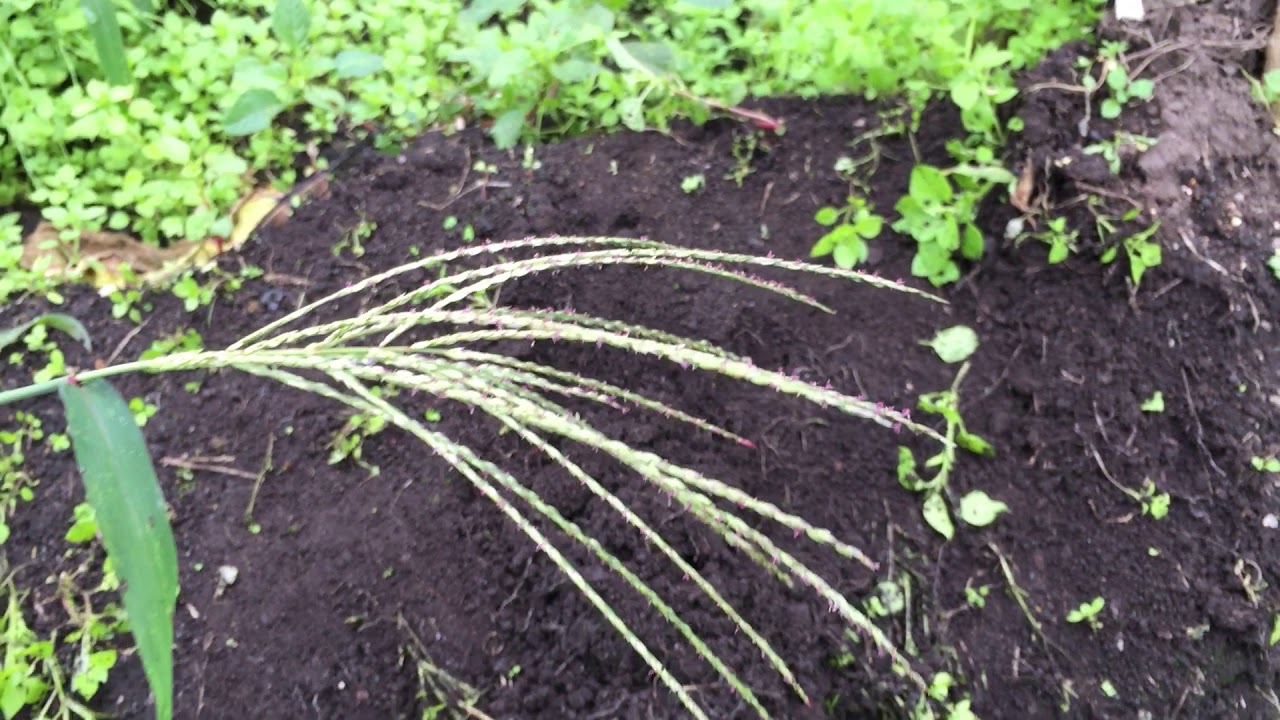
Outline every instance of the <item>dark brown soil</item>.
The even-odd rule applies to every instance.
[[[1232,67],[1253,68],[1254,54],[1191,49],[1195,70],[1163,79],[1156,103],[1121,118],[1128,130],[1161,138],[1161,155],[1127,163],[1122,180],[1089,169],[1076,128],[1084,106],[1072,92],[1035,90],[1020,111],[1029,125],[1013,155],[1048,167],[1045,199],[1083,230],[1082,251],[1060,266],[1046,266],[1044,246],[997,247],[936,305],[831,279],[789,278],[837,310],[830,316],[739,285],[676,273],[611,270],[542,276],[505,285],[502,304],[575,308],[711,340],[769,366],[901,407],[950,384],[956,371],[916,342],[958,322],[975,327],[982,341],[960,393],[967,426],[996,445],[995,458],[964,457],[952,482],[955,495],[981,488],[1011,509],[987,530],[964,527],[946,543],[921,520],[919,499],[900,487],[894,473],[898,435],[761,390],[594,348],[523,347],[522,355],[625,384],[754,439],[753,450],[641,413],[597,415],[608,434],[721,477],[861,546],[885,567],[878,575],[797,542],[796,551],[856,602],[889,577],[911,576],[910,608],[884,623],[896,640],[915,645],[920,670],[955,672],[981,717],[1275,717],[1278,653],[1265,642],[1280,601],[1280,545],[1263,518],[1280,511],[1275,479],[1249,468],[1250,458],[1280,451],[1280,377],[1275,359],[1280,286],[1265,270],[1280,184],[1264,110],[1214,119],[1249,137],[1249,153],[1191,144],[1169,93],[1196,93],[1205,107],[1239,102]],[[670,718],[682,712],[637,656],[540,552],[481,495],[407,437],[391,430],[368,439],[364,458],[381,469],[376,477],[350,462],[328,466],[326,444],[345,419],[340,407],[228,371],[206,376],[128,377],[116,387],[160,408],[144,430],[156,459],[228,455],[243,476],[272,464],[256,500],[257,535],[242,520],[254,481],[207,471],[182,484],[171,465],[157,466],[175,512],[183,588],[177,617],[177,718],[417,718],[430,706],[407,648],[415,635],[436,667],[484,692],[476,708],[492,718]],[[876,111],[855,100],[762,103],[789,124],[758,156],[740,189],[729,179],[736,123],[576,141],[537,150],[538,169],[489,148],[479,134],[423,138],[397,158],[362,153],[338,173],[329,193],[221,264],[256,264],[269,274],[193,315],[165,296],[137,335],[91,292],[71,293],[65,309],[90,325],[98,353],[69,352],[68,362],[85,368],[116,350],[127,360],[178,328],[197,328],[209,348],[221,348],[297,303],[460,240],[441,226],[452,215],[485,240],[551,234],[643,236],[696,247],[804,258],[819,232],[812,213],[847,191],[830,168]],[[837,620],[807,592],[790,592],[634,477],[585,452],[574,456],[654,525],[777,647],[816,702],[805,708],[769,670],[749,642],[616,516],[549,461],[461,409],[441,406],[441,428],[515,472],[650,582],[756,690],[777,718],[905,716],[894,697],[912,697],[881,657],[848,643]],[[63,619],[44,578],[66,567],[62,537],[81,492],[70,456],[30,452],[39,500],[18,510],[6,551],[46,630]],[[560,544],[715,718],[748,717],[747,710],[653,609],[567,541]],[[1100,266],[1080,183],[1105,187],[1108,207],[1119,215],[1128,195],[1161,220],[1166,259],[1131,292],[1124,264]],[[102,692],[100,708],[131,719],[150,713],[140,664],[125,660]],[[905,138],[884,141],[873,200],[884,215],[905,190],[912,156]],[[925,160],[943,165],[955,118],[933,112],[917,141]],[[1155,521],[1106,477],[1132,489],[1149,479],[1173,497],[1167,518]],[[880,275],[908,277],[912,244],[888,233],[876,242]],[[1196,30],[1204,6],[1168,10],[1177,23],[1152,18],[1149,42]],[[1099,632],[1064,620],[1069,610],[1099,594],[1107,599]],[[456,197],[470,164],[481,158],[499,167],[491,186]],[[361,258],[332,248],[362,220],[378,223]],[[1025,80],[1075,82],[1068,48]],[[1015,214],[1000,197],[984,214],[984,230],[997,239]],[[1003,557],[1043,632],[1034,631],[1000,569]],[[991,587],[984,609],[965,604],[965,585]],[[239,581],[217,595],[217,567],[236,566]],[[29,303],[0,314],[5,326],[40,309]],[[28,407],[58,428],[57,406],[43,401]],[[1166,411],[1144,414],[1138,405],[1161,390]],[[686,195],[680,180],[701,172],[707,188]],[[1229,208],[1242,223],[1214,221]]]

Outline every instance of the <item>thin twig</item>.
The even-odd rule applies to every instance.
[[[250,498],[244,514],[244,521],[247,525],[252,522],[253,511],[255,506],[259,491],[267,475],[273,468],[273,463],[272,461],[275,436],[274,433],[268,436],[267,446],[262,467],[255,479]]]
[[[161,459],[160,464],[167,467],[172,467],[224,475],[245,479],[255,479],[255,474],[233,467],[227,467],[221,463],[233,462],[235,458],[231,456],[217,456],[213,457],[179,458],[167,457]]]
[[[1198,446],[1208,463],[1220,477],[1227,479],[1227,475],[1215,462],[1204,441],[1204,431],[1192,397],[1186,369],[1184,366],[1181,370],[1185,396],[1195,428],[1195,437]]]
[[[135,338],[150,321],[151,318],[148,318],[124,336],[117,345],[110,356],[104,361],[104,365],[111,365],[119,356],[131,340]]]

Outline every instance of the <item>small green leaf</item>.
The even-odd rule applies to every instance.
[[[859,218],[853,226],[856,233],[860,236],[867,239],[871,239],[879,236],[883,228],[883,218],[877,215],[868,215]]]
[[[22,338],[30,328],[38,324],[45,325],[61,331],[83,344],[87,351],[92,349],[90,336],[84,326],[72,316],[59,313],[49,313],[37,317],[15,327],[0,331],[0,351]]]
[[[655,74],[662,74],[669,71],[674,63],[675,57],[670,47],[663,43],[634,41],[622,42],[609,38],[606,42],[615,62],[624,70],[642,70]]]
[[[987,165],[963,164],[954,167],[949,171],[954,174],[964,176],[980,181],[1003,185],[1014,182],[1019,178],[1009,170],[999,165]]]
[[[82,475],[87,502],[93,509],[106,551],[124,585],[123,602],[148,682],[155,698],[157,720],[170,720],[172,713],[173,677],[173,616],[178,590],[176,549],[164,500],[145,441],[124,400],[107,382],[98,380],[79,385],[68,382],[60,384],[58,393],[64,405],[76,460]]]
[[[991,457],[995,455],[995,451],[991,444],[984,439],[974,434],[962,430],[957,434],[956,441],[959,446],[975,454],[986,457]]]
[[[984,251],[985,242],[981,232],[977,227],[972,224],[966,224],[962,237],[960,250],[962,255],[967,259],[973,261],[981,258]]]
[[[1156,391],[1152,396],[1141,404],[1140,408],[1143,412],[1154,413],[1160,413],[1164,411],[1165,407],[1162,392]]]
[[[909,195],[921,202],[930,201],[945,203],[952,199],[953,193],[950,183],[939,168],[926,165],[917,165],[912,170],[909,183]]]
[[[958,80],[952,84],[950,91],[950,96],[954,104],[961,109],[967,109],[974,105],[978,100],[981,90],[981,86],[976,82],[972,80]]]
[[[1098,689],[1108,698],[1115,698],[1118,694],[1118,693],[1113,684],[1108,680],[1102,680]]]
[[[898,451],[898,456],[897,473],[899,482],[905,489],[914,490],[917,481],[916,474],[916,462],[913,454],[911,450],[904,446],[899,446]]]
[[[961,498],[958,514],[960,518],[970,525],[977,527],[984,527],[993,523],[999,514],[1008,511],[1008,507],[1005,503],[992,499],[984,491],[973,491]]]
[[[866,244],[856,240],[839,243],[835,246],[832,255],[837,266],[847,271],[866,259]]]
[[[358,78],[367,76],[382,70],[384,65],[382,55],[358,49],[350,49],[339,52],[334,60],[336,77],[340,79]]]
[[[954,526],[947,509],[945,500],[941,494],[936,491],[927,496],[923,502],[922,513],[925,520],[932,528],[949,541],[954,537]]]
[[[307,40],[310,26],[310,14],[304,0],[277,0],[272,16],[271,31],[281,43],[295,50],[301,48]]]
[[[839,220],[839,212],[835,207],[821,207],[815,214],[814,221],[823,226],[832,226]]]
[[[490,131],[497,147],[505,149],[513,147],[518,140],[525,125],[526,110],[522,109],[515,109],[502,114],[495,121]]]
[[[1118,252],[1118,247],[1113,246],[1103,252],[1100,257],[1101,264],[1108,264],[1114,261]]]
[[[1270,634],[1268,644],[1274,646],[1280,643],[1280,612],[1273,615],[1273,625]]]
[[[224,118],[224,132],[231,136],[242,136],[254,134],[267,128],[275,116],[283,110],[284,106],[277,96],[269,90],[255,88],[246,91],[236,100]]]
[[[191,158],[190,145],[178,138],[170,136],[161,136],[152,143],[152,147],[156,155],[172,163],[181,165],[187,163]]]
[[[979,342],[976,332],[967,326],[959,325],[939,331],[931,341],[921,341],[920,344],[933,348],[940,359],[949,364],[961,362],[971,356],[977,349]]]

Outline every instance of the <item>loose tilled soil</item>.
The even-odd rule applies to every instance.
[[[571,307],[710,340],[773,367],[901,407],[950,384],[956,372],[916,342],[958,322],[975,327],[982,341],[960,393],[967,426],[998,448],[994,459],[964,457],[952,482],[955,496],[980,488],[1011,507],[990,529],[963,527],[946,543],[922,522],[919,501],[895,480],[896,445],[907,437],[749,387],[606,351],[543,345],[506,350],[622,383],[753,438],[753,450],[641,413],[593,415],[609,434],[726,479],[861,546],[885,568],[877,574],[796,541],[791,545],[850,598],[863,599],[891,572],[911,576],[909,611],[885,622],[896,640],[916,646],[921,669],[956,672],[980,717],[1276,717],[1277,651],[1265,645],[1273,613],[1280,609],[1280,545],[1263,518],[1280,511],[1275,478],[1250,469],[1250,457],[1280,452],[1276,322],[1280,286],[1263,268],[1280,213],[1277,143],[1238,72],[1261,64],[1250,32],[1269,21],[1256,3],[1220,2],[1154,10],[1145,26],[1107,29],[1148,50],[1149,74],[1162,76],[1155,102],[1122,116],[1124,128],[1161,140],[1114,179],[1081,149],[1082,96],[1043,83],[1075,84],[1069,47],[1024,78],[1026,129],[1011,156],[1037,165],[1042,198],[1082,230],[1080,255],[1047,267],[1043,245],[1008,246],[998,240],[1015,211],[994,197],[982,215],[994,248],[935,304],[846,282],[793,276],[788,279],[836,309],[832,316],[736,284],[676,272],[585,271],[519,280],[501,289],[502,304]],[[156,459],[227,455],[243,477],[201,471],[187,484],[162,460],[158,470],[174,509],[183,587],[177,621],[177,718],[418,718],[439,696],[420,699],[413,640],[437,668],[484,691],[477,708],[492,718],[667,718],[682,712],[637,656],[537,549],[472,487],[398,431],[369,438],[364,457],[382,470],[375,478],[354,464],[326,465],[327,444],[346,419],[340,407],[230,371],[224,374],[122,378],[117,387],[160,408],[144,430]],[[741,188],[726,178],[741,125],[719,120],[701,128],[580,140],[538,149],[535,170],[472,133],[424,137],[397,158],[361,153],[337,172],[328,194],[222,263],[260,265],[269,275],[191,315],[163,296],[139,333],[91,292],[72,292],[65,309],[89,323],[97,352],[70,352],[68,362],[84,367],[117,349],[127,359],[179,328],[196,327],[210,348],[222,347],[289,308],[423,252],[460,243],[441,223],[452,214],[484,240],[555,234],[644,236],[697,247],[803,258],[819,232],[812,213],[847,192],[831,169],[855,136],[876,124],[876,109],[848,100],[763,102],[789,129],[760,149]],[[781,652],[815,702],[806,708],[771,673],[749,643],[607,508],[547,460],[457,407],[439,406],[442,429],[502,462],[649,580],[753,686],[778,718],[902,716],[890,699],[909,690],[872,651],[847,645],[834,615],[809,592],[788,591],[636,479],[587,452],[574,455],[667,536]],[[65,567],[63,533],[81,492],[71,457],[30,453],[39,502],[19,507],[6,553],[40,613],[27,613],[45,631],[64,617],[45,578]],[[648,605],[580,551],[569,553],[715,718],[747,717],[746,709]],[[1077,197],[1097,193],[1118,216],[1131,200],[1160,218],[1165,260],[1131,293],[1124,262],[1100,266],[1091,216]],[[884,215],[905,190],[912,157],[905,139],[882,139],[873,200]],[[132,719],[150,712],[140,664],[127,659],[100,694],[100,708]],[[912,244],[888,232],[873,243],[880,275],[907,278]],[[958,130],[954,116],[930,113],[917,140],[925,160],[945,164],[944,142]],[[1173,496],[1167,519],[1152,520],[1107,477],[1134,489],[1148,479]],[[1068,610],[1098,595],[1107,599],[1099,632],[1064,620]],[[362,220],[378,223],[361,258],[332,248]],[[242,516],[268,452],[271,467],[255,503],[260,535],[248,532]],[[498,166],[487,189],[477,191],[467,168],[480,158]],[[1043,630],[1037,633],[1010,593],[1002,557]],[[991,586],[985,609],[966,605],[964,587]],[[216,567],[236,566],[239,580],[219,595]],[[49,400],[29,405],[54,429],[61,415]],[[4,326],[40,310],[28,303],[4,310]],[[686,195],[680,180],[701,172],[707,188]],[[1163,414],[1138,409],[1157,390],[1166,400]]]

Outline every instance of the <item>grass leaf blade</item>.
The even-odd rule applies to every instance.
[[[11,328],[0,330],[0,350],[4,349],[21,339],[35,325],[42,324],[61,331],[78,341],[88,350],[92,349],[89,333],[81,323],[72,316],[60,313],[47,313]]]
[[[94,509],[106,551],[113,560],[124,585],[123,601],[148,681],[155,697],[157,720],[170,720],[172,713],[173,617],[178,588],[176,547],[168,519],[166,506],[145,441],[122,397],[106,381],[98,380],[79,385],[66,381],[58,390],[66,411],[68,429],[85,487],[87,501]]]
[[[131,84],[131,79],[121,31],[117,21],[115,5],[111,0],[81,0],[81,5],[91,35],[98,52],[100,64],[105,78],[110,85],[120,86]]]

